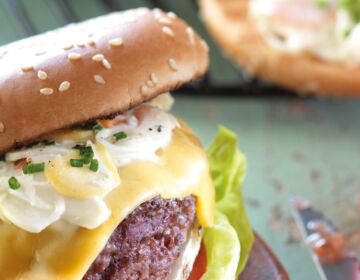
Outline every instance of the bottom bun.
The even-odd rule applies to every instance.
[[[269,45],[257,29],[255,23],[248,17],[248,4],[249,0],[200,0],[201,10],[203,19],[212,34],[228,56],[252,74],[260,77],[268,81],[299,93],[312,93],[323,96],[332,97],[355,97],[360,96],[360,67],[350,67],[342,64],[324,61],[306,53],[291,54],[284,52]]]

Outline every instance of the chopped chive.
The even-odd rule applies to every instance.
[[[85,164],[89,164],[93,158],[94,157],[94,153],[92,147],[90,146],[86,146],[88,147],[82,147],[84,148],[80,149],[80,154],[81,158]]]
[[[95,124],[97,125],[93,126],[92,130],[96,133],[97,133],[103,129],[103,126],[100,124]]]
[[[89,167],[91,171],[96,172],[97,172],[99,168],[99,164],[98,160],[94,159],[92,159],[90,165],[90,167]]]
[[[84,164],[83,160],[79,159],[81,160],[77,159],[70,159],[70,165],[73,167],[80,168],[78,167],[83,167],[83,163]]]
[[[24,165],[22,169],[24,174],[32,174],[42,172],[45,170],[45,163],[43,162],[41,163],[29,163]]]
[[[79,149],[81,157],[82,156],[92,156],[93,158],[94,153],[92,147],[90,146],[85,146]]]
[[[55,141],[44,140],[40,143],[46,146],[48,146],[55,145]]]
[[[79,145],[77,145],[72,148],[75,149],[79,150],[80,155],[80,159],[71,159],[71,166],[76,167],[81,167],[85,164],[90,164],[94,156],[94,152],[91,146]]]
[[[127,138],[127,134],[123,131],[122,131],[120,132],[119,132],[113,135],[115,137],[116,141],[121,140]]]
[[[18,190],[21,186],[21,185],[18,180],[14,177],[10,177],[12,178],[9,178],[8,183],[10,188],[14,190]]]
[[[84,164],[89,164],[91,162],[92,158],[90,157],[82,157],[81,159]]]

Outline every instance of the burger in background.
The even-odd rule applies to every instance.
[[[247,0],[240,1],[233,0],[200,0],[202,18],[217,41],[227,55],[248,72],[267,81],[302,94],[310,93],[328,97],[358,97],[360,92],[360,58],[358,50],[360,45],[360,15],[359,2],[355,0]],[[228,32],[223,32],[224,28]]]

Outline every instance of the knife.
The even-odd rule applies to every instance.
[[[323,243],[318,245],[324,245],[325,239],[321,238],[325,230],[327,234],[340,236],[334,225],[318,210],[313,207],[309,201],[299,197],[291,197],[290,202],[293,214],[296,222],[304,238],[306,244],[310,251],[316,267],[320,274],[321,280],[360,280],[360,264],[354,252],[345,251],[340,258],[333,262],[324,262],[314,250],[314,245],[317,242]]]

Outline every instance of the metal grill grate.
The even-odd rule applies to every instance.
[[[290,93],[280,89],[270,86],[265,83],[252,78],[247,77],[241,70],[236,68],[226,59],[222,56],[221,52],[209,35],[198,16],[198,8],[196,0],[175,0],[171,1],[161,0],[87,0],[0,0],[0,44],[4,44],[14,40],[29,36],[55,28],[62,26],[67,23],[81,21],[88,18],[114,11],[146,6],[150,8],[157,7],[166,10],[172,10],[192,25],[206,40],[209,44],[211,49],[211,63],[210,70],[207,76],[203,79],[194,83],[186,88],[186,92],[198,92],[205,91],[209,93],[221,95],[259,96],[295,96]]]

